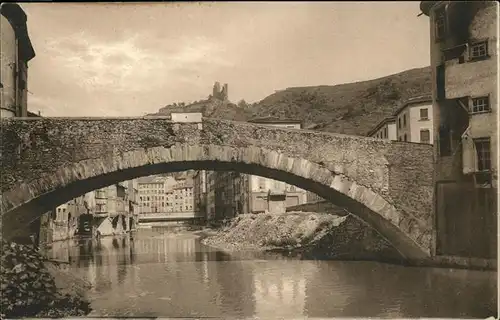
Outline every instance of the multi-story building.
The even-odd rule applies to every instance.
[[[211,220],[215,219],[216,211],[216,186],[215,182],[216,178],[216,172],[212,171],[206,171],[206,188],[207,192],[206,196],[207,220]]]
[[[435,166],[435,219],[436,227],[434,252],[439,255],[458,256],[484,258],[496,258],[497,232],[497,208],[498,172],[497,162],[498,106],[498,50],[498,3],[491,1],[469,1],[465,2],[439,1],[423,1],[420,5],[421,12],[430,18],[430,51],[433,82],[432,102],[433,106],[433,131]]]
[[[150,176],[146,177],[142,177],[138,179],[139,201],[139,213],[159,213],[168,212],[167,207],[173,207],[170,203],[167,198],[167,188],[166,184],[168,177],[154,176]]]
[[[307,196],[306,191],[286,183],[263,177],[233,172],[215,172],[207,171],[206,176],[206,191],[207,189],[206,201],[207,211],[209,219],[221,219],[234,217],[239,214],[256,213],[268,211],[277,213],[280,212],[285,212],[286,207],[302,204],[307,202]],[[271,126],[297,129],[301,129],[302,125],[302,121],[265,118],[249,121],[253,123]]]
[[[191,177],[186,179],[178,177],[178,179],[171,176],[151,176],[139,178],[138,182],[139,200],[139,213],[149,215],[154,214],[163,215],[168,214],[187,213],[194,214],[195,206],[194,199],[193,181]]]
[[[220,172],[215,172],[215,219],[219,219],[230,218],[234,217],[236,213],[234,191],[234,179],[235,173],[228,171],[222,171]]]
[[[27,25],[27,17],[24,11],[19,5],[12,3],[3,3],[0,7],[0,113],[0,118],[11,117],[27,117],[27,82],[28,62],[36,56],[28,34]]]
[[[397,140],[411,142],[432,144],[433,129],[432,112],[432,98],[429,96],[412,97],[405,102],[404,102],[401,107],[397,109],[394,115],[394,119],[396,120],[396,128]]]
[[[302,204],[307,202],[307,195],[306,191],[295,186],[271,179],[258,176],[248,176],[248,189],[245,191],[248,192],[248,208],[250,213],[256,213],[265,211],[276,212],[284,212],[286,207]],[[290,119],[280,119],[270,117],[250,120],[249,122],[268,126],[298,129],[302,129],[302,121]]]
[[[203,217],[207,218],[207,183],[206,179],[207,175],[207,170],[200,170],[194,173],[193,180],[193,195],[194,209],[196,216]]]
[[[185,214],[186,213],[194,215],[194,208],[193,181],[190,177],[189,179],[177,180],[177,185],[174,185],[172,189],[173,199],[174,212],[179,213]]]
[[[95,212],[89,212],[93,217],[92,223],[93,229],[92,233],[96,233],[102,236],[117,234],[121,234],[130,231],[130,209],[127,182],[121,182],[94,191],[95,205]],[[86,233],[89,231],[82,225],[86,222],[82,219],[81,224],[83,228],[82,233]]]
[[[426,95],[411,98],[404,102],[395,112],[392,116],[384,119],[366,134],[370,137],[381,139],[433,144],[432,143],[433,130],[432,99],[430,96]]]
[[[133,179],[128,181],[127,182],[127,192],[129,203],[129,226],[130,230],[135,230],[138,222],[138,218],[139,210],[138,203],[139,199],[138,192],[138,183],[137,179]]]
[[[370,137],[381,139],[392,140],[394,141],[397,140],[397,133],[396,118],[391,116],[392,117],[388,117],[383,120],[376,126],[371,130],[366,134]]]

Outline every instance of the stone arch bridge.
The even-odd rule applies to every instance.
[[[430,145],[408,143],[302,130],[271,127],[247,123],[204,118],[200,123],[175,122],[166,117],[148,118],[13,118],[1,120],[1,190],[2,230],[4,239],[10,239],[43,213],[83,193],[121,181],[147,175],[191,169],[229,170],[258,175],[283,181],[313,192],[343,207],[370,225],[395,246],[404,257],[418,259],[430,256],[432,239],[432,206],[433,202],[432,149]]]

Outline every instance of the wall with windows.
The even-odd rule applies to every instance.
[[[470,177],[463,176],[463,168],[459,163],[464,153],[472,154],[478,163],[490,164],[488,169],[491,173],[491,185],[497,185],[498,168],[496,167],[497,151],[497,86],[497,3],[481,2],[464,4],[454,3],[435,7],[429,14],[431,21],[431,63],[435,70],[436,80],[434,84],[435,94],[433,115],[435,119],[434,126],[436,145],[435,152],[437,160],[437,180],[450,180],[468,181]],[[474,140],[474,144],[464,144],[464,135]],[[453,21],[460,21],[465,26],[457,28],[458,22]],[[466,148],[473,148],[471,152]],[[452,167],[451,171],[445,167]]]
[[[430,102],[420,105],[420,104],[411,106],[409,109],[409,118],[410,142],[427,143],[432,144],[433,128],[432,105],[432,101],[428,101]]]
[[[496,258],[497,220],[496,195],[498,188],[497,147],[498,112],[497,79],[497,37],[498,24],[497,19],[498,3],[485,1],[451,2],[421,2],[421,9],[430,18],[430,45],[431,67],[433,71],[433,124],[436,187],[435,192],[436,203],[435,212],[436,233],[434,234],[435,254],[485,258]]]
[[[409,108],[405,108],[396,113],[397,133],[398,141],[410,141],[410,127],[408,119],[409,119]]]
[[[160,214],[169,213],[190,212],[194,212],[194,193],[193,182],[191,179],[185,180],[176,180],[172,177],[145,177],[138,180],[139,212],[142,213],[156,213]]]
[[[394,120],[389,120],[385,119],[378,125],[377,125],[373,131],[369,132],[368,136],[371,137],[380,139],[393,140],[397,140],[397,128],[396,121]]]
[[[165,178],[159,177],[146,177],[144,178],[140,178],[138,182],[139,209],[139,213],[159,213],[167,211],[166,207],[173,207],[173,205],[170,205],[171,201],[169,201],[169,195],[166,191]]]
[[[410,99],[395,113],[396,127],[396,132],[397,140],[401,141],[433,144],[433,132],[432,97],[416,97],[411,99]]]

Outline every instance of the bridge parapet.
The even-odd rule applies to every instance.
[[[133,118],[12,118],[2,120],[2,141],[0,148],[2,158],[1,181],[3,219],[18,227],[30,219],[26,211],[48,206],[99,187],[140,176],[169,171],[179,171],[188,169],[231,170],[260,175],[284,181],[310,191],[346,207],[380,230],[392,227],[380,225],[386,221],[399,229],[427,253],[430,245],[432,201],[433,197],[432,166],[432,146],[313,131],[271,127],[250,123],[203,118],[201,127],[198,119],[176,122],[170,117]]]

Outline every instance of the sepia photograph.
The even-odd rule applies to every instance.
[[[272,1],[0,2],[0,224],[1,228],[0,319],[206,319],[437,319],[499,319],[498,268],[499,72],[499,2],[477,1]]]

